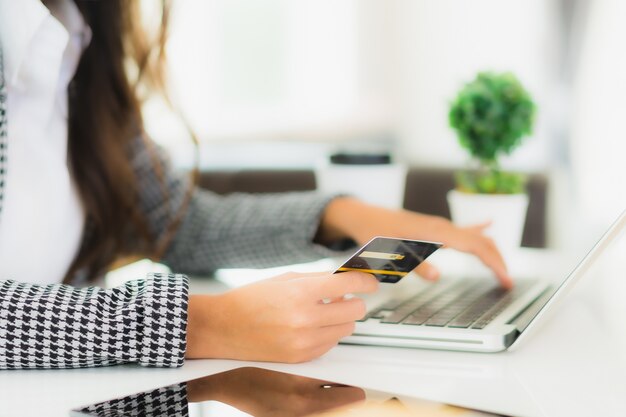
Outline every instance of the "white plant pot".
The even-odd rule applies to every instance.
[[[450,190],[447,196],[453,222],[459,226],[469,226],[488,222],[492,223],[484,232],[493,239],[501,250],[506,251],[520,247],[524,228],[529,199],[527,194],[476,194],[461,192],[457,190]]]
[[[318,165],[315,172],[318,190],[328,194],[344,193],[354,196],[368,203],[392,209],[398,209],[403,207],[407,171],[406,166],[399,164],[361,165],[350,165],[332,164],[327,161]]]

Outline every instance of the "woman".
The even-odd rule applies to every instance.
[[[0,368],[63,368],[135,362],[151,366],[180,366],[185,358],[225,358],[295,362],[308,360],[323,354],[354,329],[354,321],[364,315],[364,303],[358,298],[343,300],[344,294],[376,291],[377,283],[371,275],[349,272],[333,278],[329,273],[287,274],[218,295],[188,295],[185,275],[152,275],[108,291],[91,285],[121,256],[138,255],[157,258],[177,272],[207,274],[219,267],[301,262],[330,254],[330,245],[348,238],[360,244],[377,234],[442,241],[449,246],[478,255],[507,286],[511,284],[503,262],[492,241],[482,235],[482,227],[461,229],[440,218],[373,207],[347,197],[329,198],[312,192],[265,196],[236,195],[224,197],[196,189],[186,180],[173,175],[165,159],[144,134],[137,86],[159,87],[168,10],[164,1],[163,22],[156,44],[152,46],[138,26],[137,2],[121,0],[94,1],[82,0],[0,0],[0,227]],[[437,271],[424,263],[419,271],[425,278],[436,279]],[[336,301],[328,304],[319,303],[327,297]]]

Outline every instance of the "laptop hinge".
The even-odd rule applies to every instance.
[[[556,290],[552,287],[548,287],[543,292],[538,295],[538,297],[508,323],[515,325],[518,331],[518,334],[524,331],[552,296]]]

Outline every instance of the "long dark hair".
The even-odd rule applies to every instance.
[[[68,92],[69,102],[68,141],[69,162],[87,217],[87,227],[82,247],[65,280],[69,282],[78,271],[85,272],[90,279],[99,276],[120,256],[137,255],[155,257],[164,243],[155,241],[153,234],[138,207],[138,182],[131,165],[128,148],[131,141],[144,136],[140,102],[136,88],[141,84],[153,88],[164,89],[163,65],[165,57],[164,49],[170,12],[170,0],[163,0],[159,3],[161,14],[160,22],[152,38],[143,30],[138,0],[74,0],[92,31],[91,42],[84,52]],[[137,254],[137,246],[130,247],[128,241],[143,241]],[[131,80],[129,69],[133,75]]]

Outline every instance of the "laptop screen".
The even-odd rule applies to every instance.
[[[530,327],[542,317],[551,312],[582,277],[588,278],[582,290],[611,288],[615,289],[615,285],[600,285],[600,280],[610,280],[619,281],[624,289],[623,279],[616,271],[624,271],[625,249],[626,210],[603,210],[603,215],[598,211],[588,210],[573,205],[559,213],[553,222],[554,228],[552,232],[557,238],[546,253],[550,258],[550,262],[540,262],[538,268],[548,268],[542,275],[552,279],[554,286],[540,298],[539,309],[534,311],[520,327],[523,337],[518,338],[514,345],[519,345],[520,341],[528,337]],[[597,294],[595,299],[598,310],[604,310],[610,315],[614,314],[614,309],[607,300],[606,294]]]
[[[552,227],[549,231],[550,239],[549,250],[556,255],[554,261],[548,266],[554,269],[549,271],[554,278],[555,283],[566,281],[580,267],[599,267],[612,255],[612,249],[622,240],[623,227],[620,223],[623,216],[624,207],[604,208],[601,212],[578,205],[569,205],[553,215]]]

